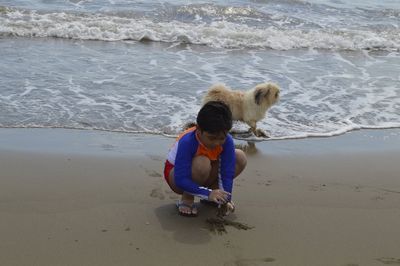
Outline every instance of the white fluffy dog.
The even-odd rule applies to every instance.
[[[222,84],[217,84],[210,87],[203,100],[203,104],[210,101],[221,101],[228,105],[232,113],[233,120],[237,120],[245,122],[250,126],[250,130],[258,137],[267,135],[262,130],[256,128],[256,123],[264,118],[268,109],[279,100],[280,89],[276,84],[270,83],[262,83],[247,91],[235,91],[228,88]]]

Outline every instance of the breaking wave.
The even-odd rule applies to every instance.
[[[188,21],[170,20],[158,20],[144,16],[132,15],[132,16],[104,13],[51,12],[42,12],[12,8],[0,7],[0,37],[50,37],[83,40],[122,41],[126,40],[163,42],[170,43],[184,43],[209,46],[217,48],[240,48],[285,50],[306,48],[340,50],[400,50],[400,28],[387,26],[383,27],[344,28],[324,27],[294,27],[275,21],[281,19],[287,21],[287,18],[270,18],[274,23],[262,23],[256,24],[235,22],[235,20],[213,20],[192,19]],[[243,16],[255,15],[254,19],[262,15],[251,10],[232,10],[224,9],[223,13]],[[269,19],[265,15],[262,19]],[[193,12],[193,9],[185,12]]]

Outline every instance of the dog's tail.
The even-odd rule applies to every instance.
[[[208,89],[207,93],[203,99],[203,105],[208,102],[211,101],[219,101],[224,102],[225,99],[224,94],[227,89],[228,91],[228,89],[225,85],[220,83],[221,84],[216,84],[212,86]]]

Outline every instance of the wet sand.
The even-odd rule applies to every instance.
[[[178,216],[174,203],[177,199],[164,182],[162,172],[164,158],[174,139],[152,135],[139,135],[57,129],[0,129],[0,265],[306,265],[400,265],[400,130],[362,130],[335,137],[260,142],[252,145],[242,141],[236,143],[248,153],[248,168],[235,180],[234,195],[237,211],[226,219],[251,226],[250,230],[241,230],[226,225],[226,233],[217,234],[210,231],[206,219],[216,217],[216,208],[200,204],[197,219]]]

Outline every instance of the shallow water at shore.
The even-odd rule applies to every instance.
[[[258,126],[269,133],[273,139],[336,135],[359,128],[388,128],[400,126],[400,89],[399,85],[400,61],[399,17],[400,6],[393,1],[359,1],[349,4],[339,1],[320,0],[298,1],[221,1],[213,2],[169,1],[151,1],[143,2],[131,0],[109,1],[4,1],[0,2],[0,85],[0,127],[26,127],[92,129],[108,131],[175,135],[180,132],[183,124],[194,121],[205,91],[214,83],[224,83],[234,89],[249,89],[262,82],[275,82],[281,86],[281,101],[270,109],[266,118],[259,122]],[[246,125],[238,123],[235,129],[246,130]]]
[[[209,86],[221,81],[236,89],[248,89],[266,80],[278,83],[282,90],[280,102],[269,110],[266,118],[258,123],[259,127],[268,131],[273,138],[292,138],[312,136],[330,136],[361,128],[383,128],[400,126],[400,88],[398,84],[398,75],[400,66],[398,54],[390,52],[293,50],[289,51],[265,50],[222,50],[201,46],[133,42],[119,43],[49,39],[27,39],[13,38],[1,40],[0,48],[2,61],[0,65],[2,89],[0,96],[0,127],[53,127],[101,130],[123,132],[136,132],[175,135],[181,131],[183,124],[193,121],[201,103],[201,99]],[[234,127],[245,130],[248,126],[238,123]]]

